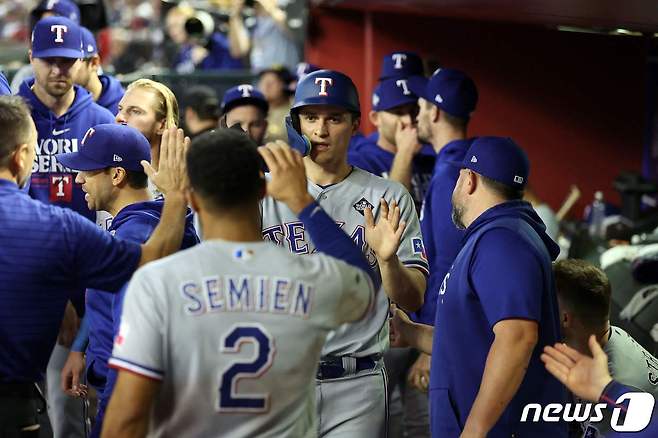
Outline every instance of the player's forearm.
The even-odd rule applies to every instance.
[[[411,182],[413,166],[413,155],[402,153],[396,153],[389,175],[390,180],[396,181],[402,184],[411,192],[412,188]]]
[[[423,304],[426,281],[425,277],[418,269],[405,267],[395,255],[394,257],[387,261],[378,260],[382,281],[382,285],[388,297],[402,309],[407,312],[413,312],[418,310]]]
[[[412,323],[404,329],[407,330],[403,335],[409,345],[419,351],[431,356],[432,352],[433,337],[434,327],[429,325],[418,323]]]
[[[291,32],[287,25],[287,16],[286,12],[274,4],[260,3],[264,6],[264,9],[268,15],[272,18],[274,22],[280,29],[286,33]]]
[[[187,203],[183,192],[170,192],[165,197],[165,199],[160,222],[147,242],[142,245],[142,252],[139,264],[140,266],[173,253],[179,249],[181,245],[183,237],[185,222],[185,216],[187,209]]]
[[[465,425],[464,436],[484,437],[496,423],[517,391],[525,375],[531,355],[536,343],[536,337],[530,335],[510,336],[497,335],[493,343],[488,355],[479,391]]]
[[[123,419],[117,419],[109,416],[109,410],[103,425],[102,438],[114,438],[118,437],[125,438],[142,438],[146,436],[148,429],[148,421],[147,416],[141,419],[133,419],[133,421],[122,421]]]

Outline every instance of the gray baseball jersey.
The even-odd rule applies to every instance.
[[[632,386],[644,391],[651,393],[654,397],[658,396],[658,360],[645,349],[626,332],[619,327],[611,326],[611,333],[608,341],[603,348],[608,356],[608,365],[611,376],[621,383]],[[589,425],[584,436],[588,438],[601,438],[612,432],[610,424],[611,412],[606,410],[602,421]]]
[[[401,219],[406,221],[406,226],[397,255],[404,265],[417,268],[428,275],[428,267],[422,240],[419,222],[412,198],[408,192],[401,184],[376,176],[355,167],[352,172],[341,182],[325,187],[320,186],[308,181],[308,191],[323,208],[341,227],[363,251],[375,271],[379,274],[376,257],[365,241],[365,232],[363,211],[367,206],[371,206],[376,220],[380,209],[380,199],[383,198],[390,204],[394,199],[401,208]],[[330,333],[322,352],[322,357],[350,355],[360,357],[383,353],[389,346],[387,317],[389,306],[388,298],[381,288],[377,293],[375,305],[369,315],[358,322],[345,325]],[[264,238],[288,248],[290,252],[297,254],[308,254],[316,251],[313,243],[305,233],[303,225],[292,211],[284,204],[267,197],[262,204],[262,225]]]
[[[309,257],[297,257],[269,242],[237,243],[212,240],[150,264],[136,272],[127,290],[119,333],[109,365],[162,381],[151,417],[149,436],[211,437],[215,436],[310,437],[316,434],[315,387],[314,380],[321,349],[330,330],[348,321],[353,321],[363,316],[374,301],[374,286],[366,273],[342,261],[320,254]]]

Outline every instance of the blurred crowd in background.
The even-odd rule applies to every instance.
[[[209,0],[184,2],[153,0],[86,0],[77,2],[80,9],[81,23],[96,34],[103,67],[106,71],[121,75],[137,72],[158,73],[165,69],[184,74],[196,71],[240,70],[248,69],[256,73],[267,68],[282,66],[292,71],[301,60],[305,6],[303,1],[289,0]],[[8,71],[27,63],[26,53],[31,27],[31,12],[38,7],[46,8],[49,0],[4,0],[0,5],[0,45],[3,49],[0,64]]]

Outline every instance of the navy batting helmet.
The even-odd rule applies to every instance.
[[[331,105],[344,108],[351,112],[360,114],[360,106],[356,87],[350,78],[346,75],[337,71],[331,70],[318,70],[307,75],[298,83],[295,94],[292,109],[297,109],[304,106],[319,105]]]

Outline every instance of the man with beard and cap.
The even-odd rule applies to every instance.
[[[32,31],[36,23],[43,18],[51,16],[61,16],[69,19],[78,24],[80,23],[80,10],[76,3],[70,0],[42,0],[31,12],[29,18],[29,27]],[[18,94],[21,84],[27,79],[34,76],[34,71],[31,64],[28,63],[17,70],[12,79],[11,84],[11,89],[14,94]],[[31,46],[31,40],[27,43]]]
[[[81,27],[82,39],[84,58],[80,69],[74,80],[77,84],[82,86],[88,90],[92,95],[95,102],[99,105],[107,109],[115,116],[118,112],[118,104],[125,92],[120,82],[112,76],[104,74],[98,74],[101,67],[101,60],[98,51],[96,40],[92,32],[85,27]]]
[[[141,132],[129,126],[113,123],[100,125],[89,129],[79,151],[57,155],[57,160],[69,168],[77,170],[76,182],[82,185],[90,209],[108,211],[113,218],[108,231],[118,238],[139,243],[146,242],[159,222],[163,205],[162,200],[153,201],[148,189],[148,178],[140,163],[151,159],[149,143]],[[116,380],[116,372],[107,369],[114,338],[118,331],[126,284],[116,293],[93,289],[87,289],[85,318],[89,327],[89,340],[86,350],[86,362],[83,351],[72,351],[70,356],[76,357],[85,366],[87,381],[96,389],[98,396],[98,411],[90,437],[99,437],[105,411]],[[73,395],[84,395],[85,388],[78,385],[80,374],[70,373],[62,382],[62,388]],[[192,213],[188,210],[185,231],[181,249],[190,247],[199,242],[192,224]]]
[[[432,436],[436,438],[529,436],[536,437],[567,437],[566,423],[520,422],[522,410],[529,403],[565,403],[567,394],[561,384],[544,369],[540,357],[543,348],[560,340],[560,324],[551,263],[559,254],[559,246],[545,233],[545,227],[530,205],[522,199],[529,172],[529,161],[524,151],[509,138],[481,137],[473,142],[461,163],[455,163],[461,170],[452,197],[452,217],[456,226],[466,230],[463,246],[440,287],[435,327],[414,323],[399,309],[395,309],[391,325],[391,341],[394,346],[412,346],[432,355],[430,386],[430,400]]]

